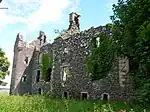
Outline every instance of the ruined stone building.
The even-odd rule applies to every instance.
[[[69,20],[70,24],[68,30],[55,39],[53,43],[47,43],[45,33],[41,30],[36,40],[29,43],[23,41],[23,36],[19,33],[17,36],[16,41],[14,47],[14,54],[12,70],[12,76],[11,81],[10,94],[14,95],[19,94],[19,95],[28,94],[40,94],[44,93],[46,94],[50,94],[56,97],[74,98],[83,99],[123,99],[130,98],[130,83],[128,74],[129,68],[129,63],[127,58],[119,58],[115,65],[106,77],[100,80],[95,81],[91,81],[90,75],[87,72],[85,66],[85,58],[90,55],[92,49],[91,44],[92,39],[96,39],[101,37],[96,37],[99,32],[105,32],[111,34],[109,30],[104,26],[100,26],[96,28],[92,27],[89,29],[84,31],[80,31],[79,15],[75,13],[71,13],[69,16]],[[42,75],[41,67],[42,65],[41,58],[43,54],[46,54],[53,57],[53,62],[52,66],[47,69],[48,79],[45,81],[43,80]]]

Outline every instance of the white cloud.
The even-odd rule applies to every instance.
[[[45,24],[49,22],[51,22],[58,21],[61,17],[63,13],[63,10],[68,8],[70,4],[70,1],[66,0],[43,0],[42,2],[41,0],[41,5],[37,11],[33,13],[32,14],[28,19],[31,26],[31,28],[39,26],[43,24]]]
[[[24,23],[29,26],[27,27],[33,30],[37,28],[41,25],[46,24],[52,22],[61,21],[61,18],[64,14],[64,12],[69,10],[72,11],[77,11],[75,10],[79,9],[79,4],[80,4],[79,0],[7,0],[3,1],[3,4],[0,4],[0,7],[4,6],[10,8],[7,10],[0,11],[0,27],[5,27],[10,24],[14,24],[20,22],[20,23]]]

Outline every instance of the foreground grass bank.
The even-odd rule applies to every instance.
[[[55,99],[51,99],[47,97],[41,96],[0,96],[0,112],[122,112],[121,109],[124,110],[126,110],[126,112],[150,112],[150,110],[149,110],[144,111],[144,109],[138,106],[133,105],[125,103],[126,102],[109,102],[109,103],[98,101],[79,101],[73,100]]]

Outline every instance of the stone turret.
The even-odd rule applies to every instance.
[[[12,72],[10,90],[10,94],[17,94],[18,92],[18,88],[17,87],[19,82],[20,70],[19,66],[21,66],[20,62],[22,62],[18,59],[20,59],[22,52],[24,48],[23,35],[22,37],[21,33],[18,33],[16,39],[14,47],[14,55],[13,59]]]
[[[76,14],[78,13],[72,12],[73,13],[69,14],[69,19],[70,25],[69,26],[69,30],[80,30],[80,26],[79,19],[80,15]]]

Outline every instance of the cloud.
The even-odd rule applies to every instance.
[[[54,22],[55,20],[55,22],[59,20],[61,17],[63,13],[63,10],[68,8],[70,3],[70,1],[66,0],[45,0],[41,1],[41,4],[39,8],[36,12],[32,13],[31,17],[30,15],[28,19],[30,24],[29,25],[33,26],[30,28],[34,27],[41,26],[39,25],[45,24],[49,22]]]
[[[69,10],[71,11],[75,11],[79,8],[79,4],[80,4],[79,0],[7,0],[3,1],[3,4],[0,4],[0,7],[4,6],[10,8],[7,10],[0,11],[0,28],[5,27],[10,24],[21,23],[23,23],[27,25],[29,29],[33,30],[39,27],[40,27],[40,25],[46,24],[48,23],[61,21],[65,11]]]

